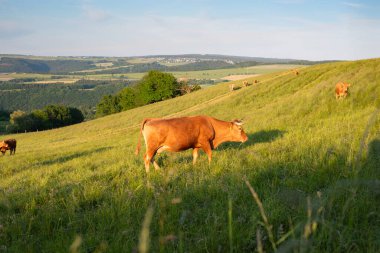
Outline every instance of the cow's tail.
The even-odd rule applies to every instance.
[[[135,154],[136,155],[138,155],[141,148],[141,140],[142,132],[144,128],[145,123],[150,120],[148,119],[144,119],[144,120],[141,125],[140,132],[138,140],[138,143],[136,147]]]

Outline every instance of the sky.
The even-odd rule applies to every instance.
[[[380,57],[380,1],[376,0],[194,0],[48,0],[0,0],[0,54],[20,54],[44,56],[134,56],[166,54],[218,54],[243,56],[316,60],[354,60]]]

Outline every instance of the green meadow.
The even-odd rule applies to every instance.
[[[378,252],[380,248],[380,59],[323,64],[301,69],[298,77],[289,71],[261,75],[250,80],[259,79],[259,83],[230,92],[227,82],[183,96],[75,125],[54,130],[5,136],[0,139],[16,138],[18,142],[16,156],[0,156],[0,252]],[[250,139],[245,143],[225,143],[213,151],[213,160],[209,166],[206,154],[201,152],[196,165],[192,165],[191,150],[178,153],[163,153],[157,158],[162,170],[145,173],[142,157],[145,149],[138,156],[134,155],[141,121],[149,117],[174,117],[187,115],[208,115],[224,120],[243,119],[245,131]],[[340,81],[351,82],[350,93],[345,99],[336,100],[334,94],[335,84]]]

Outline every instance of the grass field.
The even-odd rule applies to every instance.
[[[380,59],[361,61],[324,64],[302,69],[297,77],[289,71],[255,77],[261,83],[229,92],[229,83],[224,83],[180,97],[72,126],[47,131],[6,136],[0,138],[16,138],[18,142],[16,155],[0,157],[0,251],[13,252],[147,252],[275,252],[378,252],[380,243]],[[208,115],[225,120],[243,118],[249,141],[243,144],[226,143],[213,152],[213,162],[208,166],[207,156],[201,152],[197,165],[193,166],[191,151],[162,154],[158,160],[163,169],[146,175],[141,155],[136,157],[133,153],[137,143],[140,122],[146,117],[170,117],[199,114]],[[346,99],[336,100],[334,96],[335,84],[338,80],[352,83],[350,93]]]
[[[295,68],[299,68],[303,66],[297,65],[264,65],[260,66],[241,68],[223,69],[211,70],[197,71],[183,72],[172,72],[175,77],[185,77],[191,79],[221,79],[224,77],[231,75],[244,75],[261,74],[265,74],[282,71]]]

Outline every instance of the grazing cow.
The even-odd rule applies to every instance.
[[[254,81],[255,85],[256,84],[260,82],[257,80]]]
[[[243,87],[245,87],[249,86],[249,85],[248,81],[243,81]]]
[[[350,84],[343,82],[338,82],[336,85],[335,89],[335,93],[336,99],[337,99],[341,97],[345,98],[347,96],[348,92],[348,87],[350,87]]]
[[[8,139],[1,142],[0,143],[0,152],[4,155],[6,151],[6,150],[10,150],[10,155],[15,154],[16,150],[16,145],[17,143],[15,139]]]
[[[248,138],[242,128],[242,121],[236,120],[229,122],[220,120],[207,116],[195,116],[191,117],[186,117],[167,119],[146,119],[142,122],[138,144],[136,150],[136,155],[138,154],[141,146],[141,135],[143,135],[146,146],[146,152],[144,156],[144,160],[146,171],[148,174],[151,161],[156,170],[160,168],[154,160],[154,156],[166,150],[173,152],[181,151],[193,148],[193,164],[195,164],[198,156],[198,150],[202,148],[208,156],[209,163],[211,162],[212,154],[212,150],[221,144],[228,141],[239,142],[245,142]]]
[[[297,76],[299,75],[299,72],[295,69],[291,71]]]

